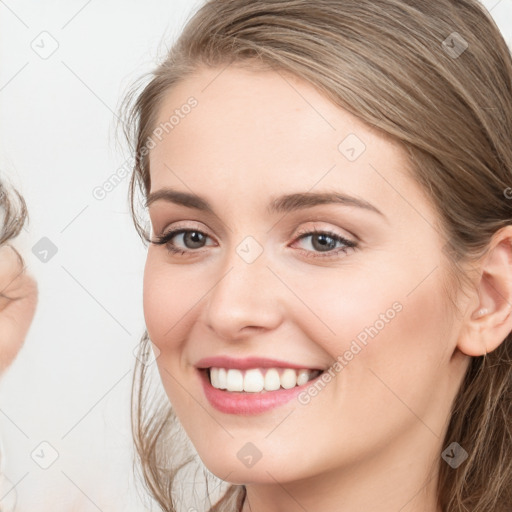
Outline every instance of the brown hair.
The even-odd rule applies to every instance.
[[[125,101],[127,137],[133,144],[135,163],[129,192],[136,228],[147,241],[148,233],[139,219],[136,196],[148,194],[150,186],[150,162],[147,148],[163,98],[171,88],[202,66],[246,65],[288,72],[310,83],[333,102],[400,143],[410,160],[413,176],[426,192],[442,219],[440,235],[447,239],[445,256],[455,277],[465,279],[462,263],[474,261],[485,253],[493,233],[512,222],[512,203],[506,192],[512,181],[512,55],[493,19],[477,0],[296,0],[210,0],[191,18],[163,62],[156,68],[140,93],[132,92]],[[512,508],[512,334],[491,354],[472,358],[451,412],[444,447],[456,440],[468,453],[468,459],[455,470],[440,460],[438,499],[442,512],[510,512]],[[177,420],[169,402],[164,399],[157,402],[149,392],[150,368],[138,362],[134,375],[132,399],[133,434],[147,487],[164,510],[176,511],[176,474],[195,460],[193,455],[178,465]],[[221,501],[211,510],[232,511],[241,505],[246,487],[232,484]],[[141,355],[149,349],[147,332],[140,345]]]

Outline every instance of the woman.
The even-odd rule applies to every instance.
[[[27,215],[26,205],[22,197],[16,192],[9,192],[4,184],[0,181],[0,331],[0,376],[4,373],[16,356],[24,341],[35,312],[37,300],[37,286],[35,280],[26,271],[23,259],[15,248],[10,243],[20,232],[25,222]],[[3,475],[4,467],[3,449],[0,438],[0,511],[14,509],[16,491]]]
[[[512,200],[512,58],[494,20],[476,0],[423,2],[416,0],[261,0],[211,0],[198,10],[142,91],[129,96],[127,125],[136,156],[131,191],[132,207],[138,231],[149,243],[144,279],[144,310],[147,329],[139,359],[146,362],[152,348],[166,398],[155,398],[150,364],[137,366],[133,390],[133,430],[145,483],[164,511],[177,511],[182,501],[192,510],[210,508],[219,511],[370,511],[503,512],[512,510],[512,314]],[[203,464],[207,483],[213,473],[223,485],[202,497],[201,480],[186,472]],[[139,192],[149,211],[151,230],[139,218]]]
[[[27,215],[26,205],[22,197],[16,192],[8,193],[7,187],[0,182],[0,323],[0,373],[4,372],[14,359],[22,345],[33,317],[37,301],[37,286],[35,280],[27,273],[22,257],[15,248],[9,242],[18,235],[24,225]]]

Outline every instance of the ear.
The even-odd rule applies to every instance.
[[[22,345],[35,312],[37,300],[37,286],[35,280],[26,273],[21,257],[11,245],[0,246],[0,374],[8,367],[15,357]]]
[[[498,347],[512,330],[512,224],[497,231],[490,242],[488,251],[481,261],[480,266],[480,277],[473,297],[464,319],[464,323],[457,346],[464,354],[475,357],[490,353]]]

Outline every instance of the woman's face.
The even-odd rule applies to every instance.
[[[329,101],[308,84],[282,73],[245,70],[235,66],[201,71],[169,91],[158,115],[150,156],[151,180],[149,207],[154,241],[173,230],[184,230],[162,244],[149,246],[144,279],[144,310],[149,335],[156,348],[159,373],[172,406],[206,466],[218,476],[235,483],[287,482],[350,469],[353,477],[372,464],[373,471],[393,464],[412,472],[439,458],[445,423],[469,359],[456,348],[459,326],[446,301],[443,239],[434,227],[436,217],[432,206],[410,175],[401,148]],[[209,367],[216,376],[215,388],[209,381]],[[316,376],[315,369],[325,372],[304,385],[304,379]]]

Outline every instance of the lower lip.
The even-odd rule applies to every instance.
[[[281,389],[273,391],[258,392],[231,392],[213,387],[210,382],[206,370],[198,370],[201,380],[205,396],[213,407],[221,412],[229,414],[246,415],[253,415],[262,413],[282,405],[290,401],[318,379],[322,374],[302,385],[289,389]]]

